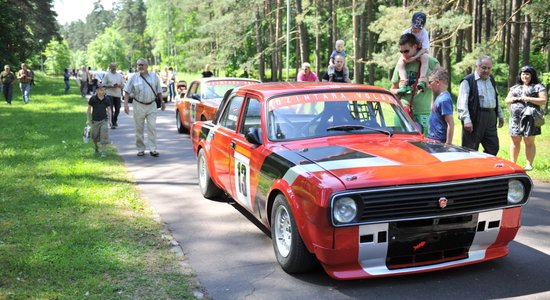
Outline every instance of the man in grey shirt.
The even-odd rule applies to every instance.
[[[462,122],[463,127],[462,134],[462,146],[472,149],[477,151],[480,144],[484,147],[484,152],[493,155],[497,155],[499,148],[499,143],[497,129],[497,118],[498,120],[498,128],[502,127],[504,123],[503,113],[498,101],[498,97],[495,80],[490,76],[493,65],[490,56],[481,56],[476,62],[476,68],[474,73],[466,76],[461,80],[457,102],[458,117]]]
[[[131,76],[124,88],[124,100],[125,98],[124,109],[125,113],[129,115],[129,95],[134,94],[133,109],[133,115],[136,137],[136,146],[138,150],[137,156],[144,156],[146,145],[144,141],[144,130],[145,120],[147,123],[147,131],[148,141],[147,146],[150,151],[150,155],[154,157],[158,157],[156,141],[156,127],[157,109],[155,101],[156,95],[162,93],[160,80],[156,74],[148,71],[148,63],[146,59],[142,58],[137,60],[138,72]],[[165,104],[161,100],[161,110],[165,111]]]

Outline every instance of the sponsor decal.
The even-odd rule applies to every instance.
[[[269,111],[280,108],[300,104],[320,102],[350,101],[373,101],[391,103],[395,103],[393,96],[387,94],[374,92],[324,92],[326,93],[303,94],[279,97],[271,99],[268,103]]]
[[[203,84],[210,86],[229,85],[234,85],[234,87],[236,87],[246,85],[254,84],[258,83],[257,81],[241,80],[217,80],[213,81],[209,81]]]

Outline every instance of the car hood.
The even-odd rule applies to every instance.
[[[285,148],[304,159],[294,163],[299,164],[303,172],[307,172],[325,182],[327,173],[339,179],[345,189],[349,189],[447,181],[476,178],[524,172],[520,167],[506,160],[458,146],[448,145],[424,139],[379,138],[366,140],[341,139],[327,140],[320,142],[302,143],[298,149],[295,143],[284,145]]]

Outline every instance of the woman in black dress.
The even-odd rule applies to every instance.
[[[547,99],[545,86],[540,83],[535,69],[529,66],[525,66],[521,68],[518,77],[517,84],[511,87],[505,101],[510,110],[510,114],[509,133],[511,137],[510,152],[510,160],[516,163],[521,147],[521,141],[523,140],[525,144],[526,161],[525,170],[529,171],[533,169],[533,161],[536,153],[535,136],[541,134],[541,128],[534,126],[533,117],[525,112],[531,107],[540,110],[540,108],[545,106]]]

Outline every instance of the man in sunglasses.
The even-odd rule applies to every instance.
[[[392,86],[390,90],[395,95],[400,98],[404,107],[409,107],[411,99],[413,99],[412,108],[411,106],[412,112],[413,120],[421,125],[424,135],[427,136],[428,132],[429,118],[431,111],[431,105],[433,96],[432,91],[427,87],[424,92],[418,93],[416,86],[419,80],[421,70],[420,69],[420,62],[416,60],[405,65],[408,81],[407,85],[412,87],[412,91],[406,93],[402,93],[399,86],[400,82],[399,72],[397,68],[395,68],[392,78]],[[406,59],[416,56],[420,46],[419,45],[416,37],[410,33],[401,35],[399,42],[399,50]],[[440,65],[436,58],[429,56],[427,75],[429,77],[434,69]]]
[[[157,108],[155,100],[158,95],[162,93],[160,80],[156,74],[152,72],[148,72],[148,63],[146,59],[140,58],[137,62],[139,73],[134,74],[128,81],[124,88],[124,100],[125,98],[124,109],[125,113],[129,115],[129,95],[134,94],[133,109],[133,115],[136,137],[136,146],[138,150],[137,156],[143,156],[147,145],[151,156],[158,157],[156,138],[156,130]],[[147,127],[148,145],[145,144],[144,137],[144,127],[146,121]],[[165,111],[165,103],[161,100],[161,110]]]

